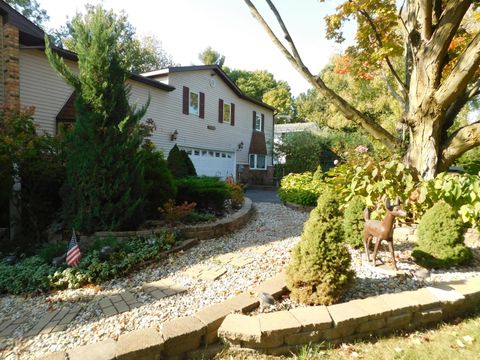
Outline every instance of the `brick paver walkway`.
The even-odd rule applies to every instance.
[[[125,312],[129,311],[141,305],[141,304],[130,291],[125,291],[125,292],[108,297],[102,299],[99,303],[101,309],[105,316],[111,316],[119,314]]]
[[[159,299],[179,294],[187,291],[187,288],[177,284],[175,284],[171,279],[168,278],[157,281],[143,284],[142,289],[148,294],[156,299]]]
[[[75,307],[71,308],[64,308],[44,315],[36,325],[24,335],[25,337],[34,336],[41,334],[46,334],[65,330],[69,323],[76,317],[80,310],[80,307]]]

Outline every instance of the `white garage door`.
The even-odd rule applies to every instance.
[[[188,148],[183,148],[187,152],[195,167],[198,176],[215,176],[224,179],[229,176],[235,177],[235,161],[234,152]]]

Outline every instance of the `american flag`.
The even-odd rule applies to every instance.
[[[70,266],[74,267],[78,265],[81,257],[81,253],[78,245],[76,237],[75,230],[73,230],[72,238],[71,238],[68,249],[66,259],[66,263]]]

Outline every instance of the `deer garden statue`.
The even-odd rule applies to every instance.
[[[364,211],[365,224],[364,227],[364,236],[363,241],[368,262],[370,262],[369,250],[369,246],[372,239],[376,238],[373,256],[373,264],[376,265],[376,259],[379,246],[383,239],[386,241],[393,260],[395,270],[397,270],[393,244],[393,226],[395,217],[402,216],[402,217],[407,215],[406,211],[400,208],[400,202],[398,196],[393,206],[391,206],[389,197],[386,199],[385,204],[387,213],[382,221],[376,220],[370,220],[370,214],[367,207]]]

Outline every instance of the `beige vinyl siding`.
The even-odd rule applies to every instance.
[[[166,148],[170,149],[174,143],[169,140],[169,134],[176,129],[178,133],[177,142],[179,146],[202,148],[236,152],[236,163],[241,164],[248,164],[248,153],[252,132],[252,115],[254,111],[265,114],[265,133],[269,155],[267,159],[267,164],[272,165],[271,146],[273,135],[273,112],[267,109],[240,98],[217,75],[213,76],[215,80],[215,88],[209,84],[213,71],[207,70],[169,73],[169,84],[177,89],[168,94],[169,98],[163,109],[158,109],[156,115],[161,120],[163,134],[157,134],[159,145],[164,146],[166,139]],[[190,91],[205,93],[205,118],[203,119],[196,115],[183,115],[182,110],[183,85],[189,87]],[[218,122],[218,105],[219,99],[223,99],[225,103],[235,103],[235,126]],[[237,151],[239,142],[244,143],[243,150]],[[209,125],[215,127],[215,131],[207,129]],[[151,107],[156,107],[152,100]]]
[[[20,54],[20,92],[21,106],[26,107],[35,106],[34,119],[40,133],[44,132],[54,135],[56,130],[56,116],[73,92],[73,88],[65,83],[51,67],[45,55],[42,51],[33,49],[21,49]],[[67,60],[66,62],[71,68],[75,68],[75,63]]]

